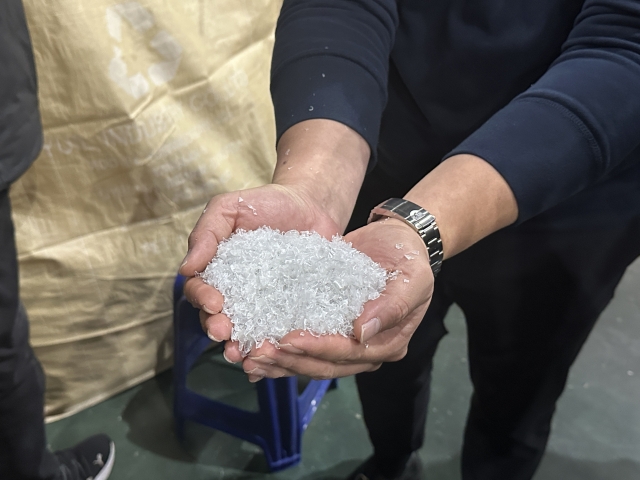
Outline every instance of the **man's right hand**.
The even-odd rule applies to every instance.
[[[200,309],[200,319],[203,327],[213,340],[222,341],[230,339],[232,325],[230,321],[221,311],[223,303],[222,295],[214,288],[203,282],[195,273],[203,271],[215,255],[220,242],[227,238],[238,229],[252,230],[265,225],[281,231],[297,230],[302,231],[314,231],[329,239],[334,235],[339,233],[339,227],[331,217],[309,197],[292,186],[272,184],[252,189],[223,194],[212,198],[202,214],[189,238],[189,251],[180,269],[180,273],[188,278],[184,290],[186,297],[195,307]]]
[[[214,340],[223,341],[230,338],[232,324],[222,312],[223,295],[194,275],[203,271],[216,254],[219,243],[239,229],[250,230],[265,226],[282,231],[314,231],[329,239],[336,234],[342,233],[348,222],[362,182],[370,154],[369,148],[364,139],[348,127],[332,120],[316,119],[298,123],[285,132],[278,143],[278,157],[272,184],[252,189],[217,195],[209,202],[189,237],[189,250],[179,272],[188,278],[184,289],[187,299],[200,310],[200,317],[203,327]]]

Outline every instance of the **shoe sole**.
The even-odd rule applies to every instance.
[[[93,480],[107,480],[111,473],[114,464],[115,458],[115,446],[114,442],[110,442],[110,449],[109,456],[107,462],[99,473],[95,476]]]

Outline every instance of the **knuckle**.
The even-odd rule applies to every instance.
[[[188,295],[194,298],[198,290],[199,286],[199,285],[196,281],[196,277],[189,277],[186,283],[184,290],[185,294],[190,294]]]
[[[196,234],[198,226],[197,222],[196,225],[189,235],[188,238],[188,247],[190,250],[193,246],[197,238],[197,234]]]
[[[189,288],[189,291],[185,290],[185,295],[187,299],[195,308],[199,308],[202,303],[199,298],[200,296],[201,289],[196,285],[192,286],[194,287]]]
[[[410,310],[409,304],[407,302],[403,297],[396,296],[391,306],[393,318],[398,320],[403,319],[409,314]]]
[[[341,363],[349,363],[354,361],[357,362],[361,360],[364,353],[363,349],[357,348],[350,348],[352,349],[347,349],[340,351],[338,362]]]
[[[326,380],[331,379],[335,377],[335,370],[333,366],[329,365],[325,366],[323,366],[315,376],[314,374],[314,378],[320,380]]]
[[[210,307],[210,308],[217,304],[217,297],[215,293],[216,291],[210,286],[201,281],[200,280],[200,284],[196,286],[193,290],[194,296],[194,301],[196,301],[201,305],[206,305]]]
[[[207,302],[204,302],[204,297],[206,297],[206,288],[203,288],[204,284],[200,284],[202,285],[195,285],[192,291],[193,293],[193,301],[198,303],[200,305]]]
[[[358,349],[353,352],[352,352],[348,355],[344,354],[340,361],[340,363],[344,364],[355,363],[359,363],[363,361],[364,359],[365,354],[364,349]]]
[[[382,363],[376,363],[371,366],[371,368],[367,371],[369,372],[373,372],[377,370],[381,367]]]
[[[279,367],[286,369],[293,369],[295,366],[294,358],[293,360],[290,355],[283,354],[278,350],[273,349],[275,351],[267,353],[267,356],[273,359]]]
[[[408,350],[407,346],[405,346],[399,350],[395,352],[389,357],[388,361],[392,362],[396,362],[402,360],[407,354]]]

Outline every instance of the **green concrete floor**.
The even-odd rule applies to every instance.
[[[302,464],[276,474],[267,473],[260,449],[223,433],[193,424],[188,425],[186,445],[180,445],[173,432],[170,396],[171,372],[166,372],[99,405],[47,426],[50,445],[55,449],[67,447],[95,432],[106,432],[116,441],[117,453],[112,480],[181,479],[197,480],[240,479],[341,479],[371,453],[353,378],[342,379],[337,390],[328,392],[304,436]],[[560,400],[549,447],[535,480],[636,480],[640,478],[640,262],[636,262],[628,271],[611,305],[607,308],[573,368],[567,389]],[[425,478],[429,480],[458,480],[462,430],[471,390],[467,372],[465,328],[460,309],[453,308],[446,319],[450,333],[441,344],[436,359],[426,442],[420,454],[426,466]],[[216,395],[232,403],[250,406],[255,403],[254,389],[241,372],[212,355],[198,366],[190,380],[204,391],[215,383]]]

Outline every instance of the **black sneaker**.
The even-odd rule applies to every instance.
[[[384,475],[380,470],[373,456],[371,457],[357,468],[346,480],[422,480],[422,464],[417,452],[413,452],[408,461],[404,469],[400,474],[390,477]]]
[[[99,434],[88,438],[70,449],[58,451],[54,453],[60,463],[60,472],[56,480],[107,480],[113,467],[115,455],[115,446],[109,437],[103,434]]]

